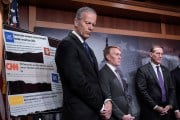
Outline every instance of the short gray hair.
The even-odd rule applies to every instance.
[[[82,17],[82,13],[86,12],[90,12],[96,14],[97,15],[96,11],[92,8],[88,7],[82,7],[77,10],[75,18],[77,19],[81,19]]]

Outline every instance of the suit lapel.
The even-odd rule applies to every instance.
[[[149,62],[148,67],[150,74],[151,75],[153,76],[153,80],[155,80],[157,84],[157,85],[159,88],[160,89],[161,89],[159,83],[158,79],[154,70],[151,64]]]
[[[108,74],[109,72],[108,76],[112,76],[111,77],[113,81],[110,81],[116,83],[117,83],[120,90],[121,88],[121,91],[124,91],[123,89],[125,88],[122,88],[122,86],[116,75],[114,73],[107,65],[105,65],[105,69],[107,72]],[[123,92],[123,93],[124,93],[125,92]]]
[[[90,52],[93,53],[92,55],[95,65],[92,65],[92,63],[89,58],[83,45],[79,39],[71,32],[70,31],[69,36],[73,38],[73,42],[78,46],[79,49],[80,47],[80,52],[85,56],[87,56],[83,58],[86,59],[87,63],[88,61],[88,67],[89,65],[91,69],[94,69],[92,71],[96,70],[95,71],[97,76],[98,72],[98,66],[97,61],[93,52],[91,48],[90,47]]]
[[[151,64],[149,62],[149,69],[150,73],[153,77],[157,84],[160,90],[161,90],[158,79],[154,70]],[[166,72],[163,66],[161,66],[161,68],[164,80],[165,90],[167,91],[166,87],[167,89],[168,87],[167,85]]]

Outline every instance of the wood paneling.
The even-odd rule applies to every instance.
[[[126,19],[122,18],[116,18],[101,16],[98,17],[97,26],[100,27],[109,28],[118,29],[129,30],[136,31],[140,31],[154,33],[161,33],[161,27],[160,23],[150,22],[143,21],[139,20]]]
[[[2,16],[3,12],[3,10],[4,9],[0,8],[0,73],[1,75],[2,63],[2,53],[3,47],[2,49],[3,43],[2,32],[3,34],[2,30],[3,26],[2,28],[3,20],[3,14]],[[0,83],[0,89],[2,87]],[[1,119],[1,115],[0,117]],[[0,4],[0,6],[1,6],[1,5]]]
[[[96,26],[94,32],[98,32],[110,34],[124,35],[135,36],[145,37],[156,38],[160,38],[174,40],[180,40],[180,36],[174,35],[170,35],[158,33],[143,32],[137,31],[128,30],[116,29],[109,28],[99,27]],[[52,28],[57,29],[64,29],[73,30],[73,24],[67,24],[61,23],[49,22],[41,21],[37,21],[36,23],[36,27]],[[50,35],[49,37],[51,37]]]
[[[29,22],[28,24],[29,20],[29,7],[27,6],[19,6],[19,16],[20,28],[22,28],[26,30],[30,29],[29,28],[29,24],[28,26]]]
[[[180,35],[180,25],[176,25],[168,24],[166,26],[166,30],[167,34],[174,35]]]
[[[163,10],[159,9],[150,8],[147,6],[145,7],[130,5],[120,3],[116,3],[107,1],[99,0],[72,0],[75,1],[84,3],[91,4],[92,4],[111,7],[122,9],[125,9],[135,11],[150,13],[155,14],[164,15],[171,16],[175,16],[180,17],[180,13],[172,11]]]
[[[113,2],[126,4],[131,5],[145,7],[147,7],[155,9],[159,9],[164,10],[173,11],[175,12],[180,11],[179,5],[180,7],[180,1],[178,0],[105,0],[103,1],[108,1]]]
[[[73,19],[75,14],[74,12],[69,12],[58,10],[49,9],[37,8],[37,17],[36,15],[37,19],[37,20],[42,21],[49,21],[54,22],[67,23],[71,24],[73,23]]]
[[[161,31],[161,24],[159,23],[136,20],[121,18],[117,18],[102,16],[98,16],[97,25],[95,26],[107,28],[118,29],[130,30],[139,31],[155,33],[160,33]],[[37,21],[42,21],[53,22],[69,24],[73,24],[73,20],[75,13],[71,12],[62,11],[58,10],[46,9],[41,8],[37,8]],[[44,14],[45,13],[47,14]]]
[[[146,0],[146,2],[138,2],[134,0],[60,0],[62,1],[57,0],[53,0],[53,2],[49,0],[29,0],[31,1],[23,0],[19,0],[20,4],[33,6],[40,7],[46,9],[48,8],[51,9],[61,10],[74,12],[80,7],[85,6],[89,6],[95,9],[96,9],[97,13],[102,16],[106,16],[122,18],[135,19],[146,21],[158,22],[162,22],[175,24],[179,24],[180,18],[180,4],[175,4],[174,6],[170,6],[170,4],[166,4],[166,7],[163,0],[161,5],[161,3],[155,3],[157,2],[151,3],[147,2],[152,0]],[[153,0],[156,1],[158,0]]]
[[[35,24],[36,20],[36,7],[32,6],[30,6],[29,9],[29,31],[34,31]]]
[[[96,27],[95,32],[109,33],[112,34],[120,34],[124,35],[137,36],[145,37],[160,38],[169,39],[180,40],[180,36],[179,32],[177,32],[179,29],[178,25],[172,25],[159,22],[145,21],[140,20],[136,19],[118,18],[120,17],[100,16],[98,14],[98,18]],[[74,28],[73,24],[73,20],[75,13],[76,12],[65,11],[61,10],[47,9],[41,8],[40,8],[33,9],[34,12],[31,11],[29,17],[32,22],[27,23],[31,26],[32,33],[34,27],[43,27],[61,29],[68,29],[72,30]],[[27,20],[27,18],[21,18],[23,21],[23,19]],[[29,8],[33,8],[32,6]]]

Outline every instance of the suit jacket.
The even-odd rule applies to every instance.
[[[155,71],[154,71],[152,66],[151,63],[149,63],[139,68],[137,71],[135,79],[137,96],[139,100],[140,108],[140,119],[143,120],[160,120],[160,116],[159,113],[154,110],[154,108],[156,105],[160,105],[164,104],[161,101],[161,91],[160,86],[157,79]],[[161,65],[162,72],[164,79],[167,102],[166,101],[165,105],[174,105],[174,97],[175,93],[174,88],[172,82],[171,76],[169,70],[165,67]]]
[[[125,91],[127,90],[126,87],[124,87],[124,91],[118,79],[112,70],[106,65],[100,70],[100,81],[101,87],[106,98],[107,98],[111,99],[113,104],[112,115],[111,119],[115,120],[119,120],[124,116],[122,115],[126,115],[130,113],[130,108],[127,96]],[[126,86],[125,83],[123,86]]]
[[[174,84],[176,92],[176,101],[175,104],[176,102],[175,110],[178,109],[180,110],[180,94],[179,96],[180,90],[180,67],[179,66],[177,67],[173,70],[171,72],[172,77]]]
[[[91,63],[90,60],[87,55],[85,49],[80,41],[74,34],[70,33],[69,34],[69,35],[60,42],[56,52],[55,61],[57,66],[57,70],[60,75],[61,83],[62,81],[63,95],[63,111],[62,116],[63,120],[98,120],[99,118],[99,113],[101,108],[102,108],[104,100],[103,101],[102,91],[99,84],[98,77],[98,70],[97,61],[94,54],[92,50],[90,50],[94,61],[94,64]]]

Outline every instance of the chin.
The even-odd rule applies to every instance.
[[[87,38],[88,38],[91,36],[89,35],[84,36]]]
[[[86,36],[86,40],[87,39],[91,36]]]

